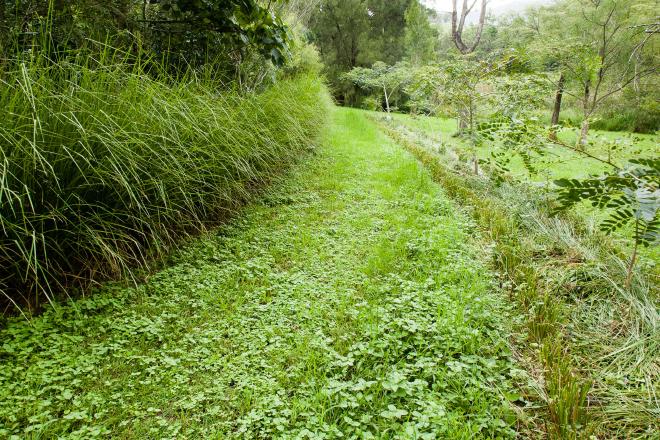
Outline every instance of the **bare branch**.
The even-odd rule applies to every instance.
[[[452,13],[451,18],[452,40],[459,51],[463,54],[468,54],[473,52],[476,48],[480,41],[486,17],[486,7],[489,0],[481,0],[481,10],[476,32],[475,40],[471,46],[467,46],[462,39],[465,22],[467,16],[477,3],[477,0],[473,0],[472,4],[468,6],[468,0],[463,0],[461,9],[460,18],[458,13],[457,0],[452,0]]]
[[[626,79],[621,82],[615,87],[602,96],[596,101],[596,105],[600,104],[604,100],[610,96],[622,90],[627,86],[637,79],[640,79],[658,72],[658,67],[651,67],[651,68],[638,72]]]

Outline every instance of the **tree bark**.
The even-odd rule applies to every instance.
[[[472,45],[468,46],[462,39],[465,22],[467,17],[477,0],[474,1],[470,7],[468,4],[468,0],[463,0],[460,17],[460,20],[458,16],[457,0],[452,0],[451,29],[451,34],[452,40],[461,54],[468,54],[474,52],[480,41],[486,17],[486,8],[488,0],[482,0],[479,21],[477,25],[475,39]]]
[[[468,127],[468,112],[464,109],[460,109],[458,112],[458,135],[462,135],[466,130]]]
[[[385,97],[386,109],[387,113],[390,114],[390,110],[389,99],[386,87],[384,86],[383,85],[384,97]]]
[[[553,111],[551,119],[551,127],[549,135],[550,139],[557,140],[557,127],[559,123],[559,120],[563,95],[565,81],[565,77],[562,71],[560,75],[558,82]]]
[[[581,127],[580,134],[578,141],[578,148],[582,150],[586,149],[587,140],[589,128],[589,122],[588,118],[585,118],[582,123]]]
[[[586,149],[587,139],[589,128],[589,118],[591,113],[589,109],[589,104],[591,93],[590,87],[591,85],[591,81],[587,80],[584,87],[583,108],[584,113],[580,133],[576,147],[582,150]]]

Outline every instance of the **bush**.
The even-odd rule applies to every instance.
[[[286,77],[287,76],[305,74],[316,76],[320,75],[323,68],[319,53],[316,47],[299,39],[296,39],[291,46],[291,58],[282,70]]]
[[[360,108],[367,110],[373,111],[377,111],[382,110],[382,106],[381,101],[378,97],[374,96],[368,96],[363,99],[361,103]]]
[[[106,62],[82,62],[44,66],[36,61],[0,71],[0,138],[3,144],[0,157],[0,290],[10,301],[34,303],[66,288],[121,275],[146,265],[153,256],[169,249],[180,237],[195,233],[232,212],[283,167],[291,163],[314,139],[323,123],[329,101],[323,84],[308,76],[279,82],[261,94],[240,95],[234,92],[219,92],[216,82],[192,73],[176,80],[144,71],[144,63]]]
[[[609,131],[624,131],[638,133],[646,133],[650,134],[654,133],[660,129],[660,104],[653,101],[649,101],[637,107],[629,107],[612,105],[601,113],[597,115],[590,125],[590,129]],[[583,116],[577,108],[567,106],[560,114],[560,125],[570,127],[580,127]],[[549,125],[550,121],[550,112],[539,112],[538,117]]]
[[[614,108],[607,111],[597,120],[591,125],[595,129],[614,131],[627,131],[639,133],[654,133],[660,129],[660,104],[652,100],[647,100],[635,108]]]

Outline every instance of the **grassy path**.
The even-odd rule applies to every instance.
[[[90,298],[49,312],[29,324],[14,322],[2,331],[0,351],[0,438],[101,437],[130,438],[400,438],[513,438],[516,418],[507,399],[515,399],[515,383],[518,373],[507,347],[507,316],[484,261],[490,254],[473,239],[474,227],[413,158],[391,142],[358,112],[339,108],[317,154],[301,164],[257,204],[248,207],[238,220],[186,247],[168,267],[137,288],[107,287]]]

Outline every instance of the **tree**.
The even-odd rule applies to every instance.
[[[458,121],[458,128],[457,135],[467,135],[470,141],[472,149],[475,174],[479,172],[478,161],[476,154],[476,147],[479,142],[479,137],[476,129],[477,125],[477,106],[486,99],[487,95],[480,87],[492,75],[508,66],[511,62],[510,58],[498,56],[493,56],[489,59],[478,59],[475,54],[452,56],[440,63],[415,69],[408,91],[416,104],[421,107],[438,109],[445,106],[452,109]]]
[[[590,118],[603,102],[610,96],[620,91],[640,78],[657,71],[655,64],[639,69],[637,63],[631,72],[630,67],[630,62],[635,50],[635,42],[643,39],[643,31],[631,28],[632,23],[630,12],[626,7],[615,0],[598,2],[592,5],[584,6],[582,10],[586,22],[590,24],[593,42],[591,46],[594,55],[591,75],[586,75],[581,78],[584,92],[582,96],[583,120],[578,144],[582,147],[586,144]],[[624,60],[628,61],[625,66],[620,62]]]
[[[514,156],[519,156],[530,175],[537,174],[536,162],[550,153],[549,147],[560,147],[571,151],[586,159],[599,162],[609,169],[601,175],[593,175],[586,178],[559,179],[555,181],[557,198],[556,211],[565,211],[585,201],[608,215],[601,224],[601,228],[607,235],[625,226],[632,224],[633,251],[628,264],[626,287],[630,287],[633,270],[637,259],[639,246],[650,246],[658,243],[660,230],[660,161],[657,157],[635,158],[624,164],[614,162],[610,154],[605,158],[564,142],[560,139],[547,137],[546,127],[534,116],[539,97],[544,95],[544,89],[549,84],[538,75],[517,77],[510,75],[494,79],[494,90],[491,100],[498,117],[480,127],[480,133],[494,145],[489,162],[495,178],[499,180],[504,173],[508,172],[508,165]],[[608,145],[616,142],[604,138],[598,141],[611,151],[618,145]]]
[[[432,61],[435,55],[435,50],[436,42],[438,38],[437,31],[431,27],[426,9],[420,4],[418,0],[413,0],[405,13],[405,19],[406,25],[404,39],[407,57],[414,66],[420,66]]]
[[[561,0],[554,4],[529,10],[525,14],[500,25],[500,45],[506,47],[514,46],[525,50],[529,53],[535,68],[540,71],[553,72],[548,77],[554,88],[554,102],[549,135],[554,138],[562,106],[567,97],[571,98],[569,103],[576,106],[581,115],[581,121],[577,144],[583,148],[587,143],[590,124],[605,109],[613,109],[611,105],[619,100],[621,108],[635,109],[636,115],[649,114],[646,97],[652,95],[655,89],[653,80],[648,81],[657,70],[657,52],[650,43],[653,33],[649,33],[649,17],[653,17],[657,8],[657,0],[601,0],[595,1]]]
[[[641,57],[643,49],[640,44],[644,39],[644,28],[634,28],[636,16],[632,13],[637,9],[646,10],[646,1],[624,2],[613,0],[603,0],[588,2],[566,0],[546,10],[544,28],[539,34],[538,46],[545,47],[546,57],[552,56],[559,72],[556,98],[560,105],[563,94],[573,96],[579,103],[582,119],[577,145],[582,149],[586,146],[591,119],[609,98],[648,75],[655,73],[657,69],[652,59]],[[553,120],[558,122],[558,108],[556,104]],[[633,55],[638,55],[638,59],[633,62]],[[633,2],[637,8],[632,7]]]
[[[557,140],[557,127],[558,127],[565,84],[565,76],[563,72],[561,72],[558,80],[555,95],[553,110],[551,118],[551,126],[549,136],[551,140]]]
[[[377,62],[370,68],[358,67],[353,69],[343,76],[360,87],[377,91],[382,91],[385,102],[386,110],[389,115],[391,108],[390,104],[391,98],[397,91],[401,90],[410,79],[410,68],[408,64],[404,62],[398,63],[394,66],[390,66],[382,62]]]
[[[418,0],[368,0],[367,4],[369,19],[370,29],[367,49],[372,60],[377,61],[382,61],[388,64],[394,64],[403,59],[406,55],[405,51],[404,38],[406,24],[405,17],[405,13],[411,3]]]
[[[370,60],[366,53],[367,40],[370,32],[367,5],[366,0],[323,0],[311,16],[310,22],[311,40],[318,48],[325,67],[325,71],[333,86],[334,91],[340,102],[349,103],[354,95],[354,87],[341,80],[341,75],[359,65],[371,64],[374,60]]]
[[[476,27],[476,33],[472,45],[467,45],[463,40],[463,32],[467,17],[473,9],[477,2],[477,0],[473,0],[471,4],[468,5],[468,0],[463,0],[462,6],[460,14],[460,20],[458,17],[457,0],[452,0],[451,31],[451,38],[457,48],[461,54],[468,54],[474,52],[480,41],[485,21],[488,0],[481,0],[481,6],[478,23]]]
[[[471,13],[478,0],[473,0],[471,4],[468,4],[468,0],[463,0],[462,7],[460,13],[460,20],[458,17],[457,0],[452,0],[451,27],[451,39],[456,47],[462,55],[467,55],[473,53],[477,47],[480,41],[483,28],[485,23],[487,0],[481,0],[481,8],[474,41],[470,46],[466,45],[463,40],[463,34],[467,16]],[[474,93],[470,93],[465,97],[469,105],[460,105],[458,113],[459,129],[459,134],[463,133],[467,127],[473,125],[474,106],[475,102],[473,99]],[[465,90],[475,90],[476,84],[470,80],[464,81]],[[457,84],[463,82],[458,79]]]
[[[204,51],[212,50],[215,45],[231,50],[239,50],[249,47],[256,50],[277,65],[282,65],[286,57],[287,28],[279,17],[272,12],[270,6],[262,6],[258,0],[162,0],[152,5],[148,2],[144,3],[155,9],[155,16],[147,16],[147,8],[142,9],[144,17],[140,21],[148,25],[151,30],[171,40],[175,36],[184,50],[189,50],[186,46],[201,45]]]
[[[358,66],[370,66],[377,61],[392,65],[403,59],[405,55],[403,40],[405,24],[404,13],[412,0],[322,0],[312,15],[310,21],[311,40],[318,46],[325,67],[325,71],[340,102],[351,104],[356,103],[359,92],[353,83],[345,79],[342,74]]]
[[[272,10],[281,0],[275,0],[268,6],[263,6],[259,0],[162,0],[158,1],[138,0],[110,0],[106,2],[95,0],[0,0],[0,36],[2,40],[15,42],[19,50],[24,50],[36,43],[47,42],[47,46],[40,49],[51,51],[51,57],[59,55],[66,56],[67,51],[82,48],[94,42],[105,42],[109,39],[114,44],[124,45],[120,49],[130,49],[140,43],[141,48],[149,48],[163,55],[177,52],[182,55],[186,67],[199,59],[200,64],[219,55],[228,58],[227,53],[254,51],[278,65],[285,61],[287,48],[287,28],[279,17]],[[0,47],[6,54],[12,48]],[[124,41],[113,38],[119,35],[124,36]],[[141,33],[139,40],[134,35]]]

